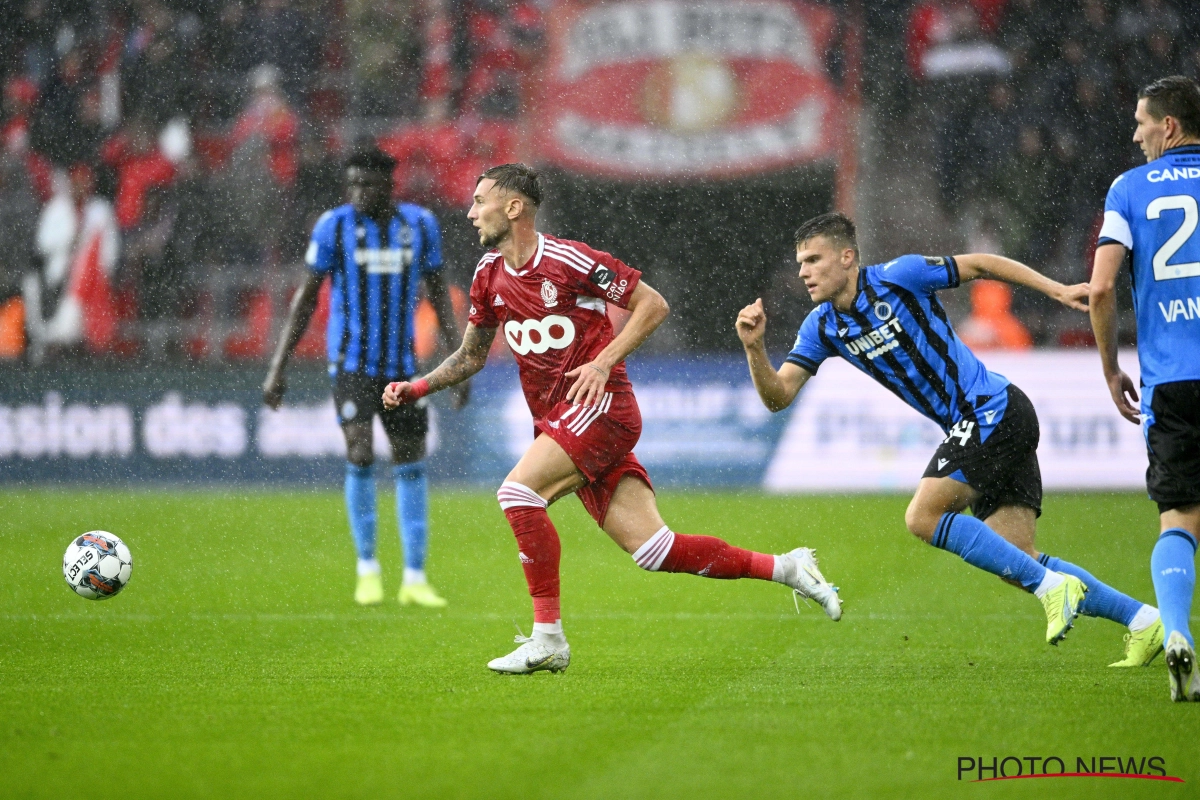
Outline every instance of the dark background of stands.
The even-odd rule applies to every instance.
[[[520,144],[528,91],[544,55],[547,5],[533,0],[138,0],[14,0],[0,5],[0,291],[15,297],[23,276],[45,268],[36,233],[47,202],[71,185],[110,203],[122,245],[111,275],[117,325],[113,341],[99,354],[81,344],[48,348],[35,359],[215,362],[263,360],[272,345],[289,295],[303,273],[302,256],[315,217],[342,200],[340,160],[355,142],[372,137],[400,159],[399,195],[434,209],[443,224],[450,277],[465,287],[480,251],[464,213],[475,176],[487,165],[527,157]],[[969,242],[984,241],[1062,281],[1085,281],[1105,190],[1115,175],[1140,161],[1129,139],[1136,89],[1156,77],[1177,72],[1200,78],[1200,12],[1195,4],[1162,0],[982,0],[954,2],[832,2],[843,32],[855,24],[863,29],[863,89],[876,138],[930,143],[922,153],[888,150],[888,157],[935,175],[933,203]],[[748,180],[665,185],[610,183],[551,171],[546,228],[613,251],[641,269],[670,298],[677,313],[651,349],[670,352],[735,350],[730,320],[742,302],[764,293],[775,299],[774,346],[785,348],[809,304],[790,261],[791,231],[800,220],[833,205],[833,165]],[[1040,345],[1087,344],[1086,332],[1061,327],[1040,299],[1019,297],[1015,310]],[[952,44],[976,47],[999,66],[926,73],[928,53]],[[842,81],[845,58],[837,43],[824,57],[831,78]],[[301,346],[301,355],[319,362],[324,352],[319,329]],[[10,365],[32,363],[26,352],[8,352]]]

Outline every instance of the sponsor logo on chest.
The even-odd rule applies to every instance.
[[[512,351],[519,355],[542,354],[551,349],[565,349],[574,341],[576,333],[575,325],[570,318],[560,315],[550,315],[542,319],[527,319],[523,321],[509,320],[504,325],[504,335]]]
[[[886,310],[886,315],[891,318],[883,324],[861,335],[850,341],[844,343],[850,355],[856,355],[863,354],[869,360],[873,360],[900,346],[896,334],[902,332],[903,328],[898,317],[891,316],[891,309],[889,305]],[[844,337],[849,328],[840,328],[838,337]],[[884,309],[875,308],[877,316]]]

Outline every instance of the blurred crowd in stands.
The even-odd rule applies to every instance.
[[[544,40],[542,6],[527,0],[15,0],[0,6],[0,355],[40,360],[49,353],[83,351],[162,357],[260,358],[268,344],[272,315],[279,314],[316,215],[343,202],[341,160],[355,142],[372,137],[399,158],[398,189],[406,199],[460,215],[483,166],[515,158],[514,124],[522,108],[525,75],[538,60]],[[302,352],[323,353],[316,334]]]
[[[908,10],[904,42],[907,112],[933,134],[936,152],[933,160],[943,213],[963,226],[970,247],[1005,253],[1065,283],[1086,281],[1108,186],[1123,171],[1145,161],[1131,140],[1137,91],[1155,79],[1178,73],[1200,80],[1200,3],[1165,0],[921,0]],[[1061,314],[1037,297],[1018,292],[1015,309],[1039,344],[1089,344],[1086,319],[1064,328]]]
[[[516,130],[545,51],[548,0],[12,0],[0,5],[0,357],[39,360],[60,351],[148,357],[257,358],[265,355],[317,214],[343,201],[341,159],[354,143],[369,135],[399,159],[398,193],[447,217],[460,215],[484,166],[519,158]],[[940,202],[948,216],[964,226],[973,245],[1014,256],[1063,281],[1084,280],[1106,188],[1116,174],[1138,162],[1130,117],[1137,89],[1157,77],[1178,72],[1200,78],[1200,3],[1166,0],[884,0],[877,4],[827,2],[846,20],[891,8],[891,24],[868,30],[866,51],[894,48],[905,62],[875,81],[893,88],[875,101],[930,134]],[[1012,343],[1085,343],[1053,334],[1050,311],[1018,296]],[[320,314],[300,352],[320,358]],[[1010,297],[988,296],[986,305],[1011,322]]]

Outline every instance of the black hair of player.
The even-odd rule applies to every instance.
[[[1138,99],[1147,99],[1146,110],[1155,120],[1161,120],[1169,115],[1179,123],[1182,133],[1187,137],[1200,138],[1200,85],[1181,74],[1162,78],[1144,87],[1138,94]]]
[[[391,177],[398,163],[395,158],[375,146],[355,148],[344,163],[344,169],[357,168],[365,171],[380,172],[384,173],[387,177]]]
[[[478,177],[477,182],[487,179],[495,180],[495,187],[504,192],[516,192],[526,197],[535,208],[540,206],[543,195],[543,188],[539,173],[528,165],[521,163],[510,163],[491,167]]]
[[[857,243],[855,223],[847,216],[838,212],[830,212],[810,219],[801,225],[795,232],[795,244],[798,248],[802,243],[818,236],[824,236],[837,246],[853,249],[857,258],[859,252]]]

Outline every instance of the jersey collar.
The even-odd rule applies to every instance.
[[[1164,150],[1160,157],[1180,153],[1200,153],[1200,144],[1185,144]]]
[[[538,233],[538,246],[533,257],[526,267],[518,272],[513,270],[502,256],[501,259],[505,269],[510,275],[517,276],[523,276],[537,269],[543,256],[545,247],[545,238],[543,234]]]

